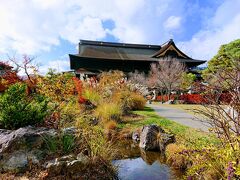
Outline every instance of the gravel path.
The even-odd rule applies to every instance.
[[[199,121],[194,115],[190,114],[183,110],[174,108],[169,106],[170,105],[164,106],[166,105],[157,104],[159,105],[152,104],[148,104],[148,106],[154,109],[159,116],[164,117],[170,120],[172,120],[178,123],[194,128],[200,129],[204,131],[208,132],[208,128],[207,125],[202,122]]]

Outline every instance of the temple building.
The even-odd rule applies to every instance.
[[[150,69],[150,65],[157,62],[175,59],[182,63],[186,66],[189,71],[206,62],[207,61],[201,60],[197,60],[190,57],[185,54],[179,49],[176,46],[173,40],[171,38],[169,41],[161,45],[135,44],[116,43],[96,41],[80,40],[79,45],[79,50],[78,54],[70,54],[70,68],[75,71],[76,75],[80,77],[88,75],[89,76],[94,76],[104,71],[117,70],[123,71],[124,73],[133,72],[136,70],[147,73]]]

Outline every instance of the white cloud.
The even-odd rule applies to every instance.
[[[66,24],[66,28],[61,33],[61,37],[62,37],[68,40],[73,43],[77,43],[78,42],[80,37],[84,39],[100,39],[105,37],[106,35],[106,31],[103,29],[101,20],[102,19],[89,17],[87,16],[82,20],[80,26],[79,24],[75,24],[75,22],[70,21]]]
[[[181,12],[183,2],[180,0],[151,0],[151,2],[144,0],[93,0],[14,0],[8,1],[4,0],[0,0],[0,53],[5,53],[13,50],[21,54],[39,55],[43,52],[50,51],[55,46],[60,45],[60,39],[66,40],[72,43],[77,44],[80,39],[100,40],[105,38],[107,34],[111,34],[117,39],[122,42],[143,43],[159,43],[169,39],[169,33],[163,27],[163,22],[168,18],[170,13],[175,17],[175,28],[178,23]],[[115,27],[110,30],[104,28],[103,21],[110,20],[114,22]],[[177,10],[173,10],[174,5],[178,6]]]
[[[174,16],[170,16],[164,23],[164,27],[169,30],[174,30],[180,28],[181,24],[181,17]]]
[[[39,66],[39,72],[42,74],[46,74],[48,72],[49,68],[55,69],[58,72],[68,71],[71,69],[69,68],[70,66],[69,62],[70,63],[68,59],[64,59],[66,60],[56,60],[50,61],[46,64],[42,65]]]
[[[60,39],[66,40],[74,44],[78,43],[79,39],[102,40],[109,34],[122,42],[160,44],[170,38],[175,38],[188,31],[184,30],[187,18],[191,18],[191,4],[186,0],[150,0],[152,1],[143,0],[79,0],[0,0],[0,53],[7,53],[16,51],[16,53],[33,55],[38,56],[47,51],[51,51],[54,47],[60,45]],[[221,44],[226,43],[240,37],[240,19],[239,14],[240,0],[225,0],[215,13],[214,17],[210,18],[204,23],[205,27],[194,34],[191,40],[179,43],[180,47],[188,54],[188,53],[195,58],[206,59],[210,58],[214,55]],[[65,70],[69,65],[68,60],[62,60],[57,56],[52,62],[44,62],[43,71],[46,71],[50,66]],[[103,24],[105,20],[110,20],[114,22],[114,27],[110,29],[105,28]],[[62,52],[64,54],[69,52]]]
[[[240,38],[240,13],[239,9],[240,5],[240,0],[234,0],[236,1],[230,0],[232,1],[226,1],[220,6],[218,8],[213,18],[209,19],[206,27],[195,34],[190,41],[184,42],[179,43],[179,45],[184,51],[190,55],[195,58],[209,60],[216,54],[220,46],[236,39]]]
[[[34,55],[40,52],[52,50],[50,49],[54,46],[58,46],[60,42],[60,38],[70,41],[72,43],[78,43],[79,39],[93,39],[91,40],[103,39],[107,35],[107,30],[103,28],[102,22],[107,19],[110,19],[114,21],[116,26],[111,34],[121,41],[128,39],[128,41],[143,41],[143,37],[136,38],[134,35],[144,36],[139,27],[135,27],[132,25],[132,21],[135,14],[144,4],[144,0],[134,0],[130,1],[126,0],[118,1],[120,0],[103,0],[105,1],[92,0],[14,0],[8,1],[0,0],[0,51],[2,53],[14,50],[18,53],[24,54],[25,53]]]

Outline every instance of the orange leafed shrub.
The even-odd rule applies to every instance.
[[[17,82],[21,81],[19,77],[17,76],[16,72],[11,70],[12,67],[10,66],[6,63],[0,62],[0,70],[3,71],[3,72],[2,76],[0,73],[0,92],[4,91],[5,90],[11,85]]]
[[[81,104],[86,102],[86,100],[83,96],[83,84],[81,80],[76,77],[73,77],[72,79],[74,83],[76,91],[78,95],[78,102],[81,103]]]

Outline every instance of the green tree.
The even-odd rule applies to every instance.
[[[195,74],[189,73],[184,72],[182,76],[182,80],[181,87],[183,90],[187,90],[192,84],[196,79],[197,78]]]
[[[208,68],[203,71],[203,76],[205,80],[210,78],[223,69],[226,70],[231,71],[234,66],[235,66],[235,62],[233,61],[239,61],[240,59],[240,39],[238,39],[233,41],[228,44],[222,45],[219,50],[217,54],[208,62]]]
[[[45,97],[40,95],[34,94],[28,95],[26,92],[26,84],[21,83],[17,83],[13,85],[9,87],[9,88],[4,94],[0,96],[0,126],[1,126],[8,129],[14,129],[30,125],[34,125],[43,122],[44,119],[47,115],[49,110],[48,106],[48,102]]]

